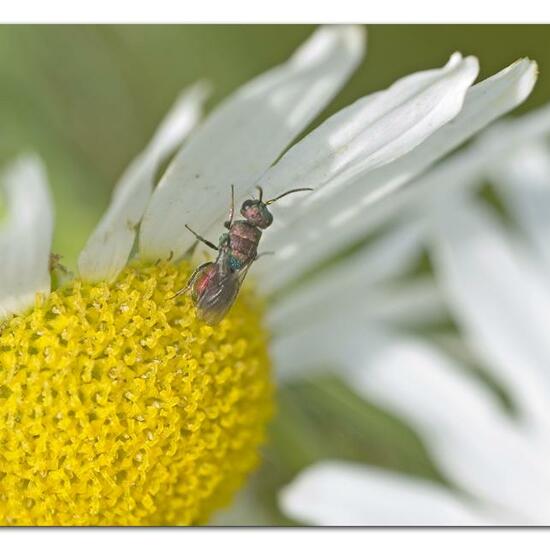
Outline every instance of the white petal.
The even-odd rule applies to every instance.
[[[276,366],[276,374],[279,381],[285,383],[297,378],[307,377],[316,373],[325,371],[340,372],[355,366],[357,356],[365,360],[372,354],[376,354],[379,348],[385,346],[389,337],[386,330],[381,327],[372,325],[357,319],[354,312],[350,312],[346,317],[325,316],[318,319],[312,318],[308,324],[296,326],[293,330],[285,331],[275,336],[271,344],[270,354]]]
[[[426,277],[405,284],[401,286],[382,284],[371,289],[370,298],[365,304],[365,314],[367,318],[378,322],[396,326],[409,325],[419,325],[439,322],[448,319],[448,312],[442,294],[431,279]]]
[[[294,201],[292,209],[279,206],[276,222],[264,238],[264,248],[278,252],[278,257],[284,257],[285,263],[275,270],[269,260],[256,268],[271,289],[276,290],[346,245],[358,239],[402,207],[415,194],[426,196],[431,191],[432,184],[423,189],[422,178],[410,181],[439,158],[473,135],[481,128],[519,104],[528,96],[536,79],[536,65],[526,60],[522,60],[473,87],[467,93],[462,110],[451,122],[438,130],[415,149],[393,162],[373,171],[342,189],[336,188],[336,193],[314,203],[303,199],[303,203]],[[530,124],[530,129],[516,129],[504,139],[513,142],[518,133],[540,132],[540,128]],[[478,169],[483,165],[483,158],[476,155],[476,162]],[[411,187],[403,189],[397,195],[393,193],[409,182]],[[439,186],[448,182],[442,179],[434,183]]]
[[[452,197],[452,204],[440,211],[434,233],[435,245],[434,262],[439,281],[457,320],[473,348],[498,380],[502,382],[528,422],[533,422],[535,428],[550,434],[550,420],[548,416],[548,404],[550,400],[550,340],[547,335],[550,324],[550,286],[547,279],[532,262],[525,251],[503,230],[486,209],[471,202],[461,205],[456,197]]]
[[[402,274],[418,260],[422,251],[424,233],[421,224],[417,224],[394,228],[371,246],[367,246],[361,251],[339,262],[305,285],[298,286],[296,290],[285,294],[281,299],[270,307],[269,323],[272,330],[292,330],[295,325],[308,322],[323,315],[345,316],[349,310],[363,310],[368,315],[369,301],[376,292],[370,292],[368,287]]]
[[[0,228],[0,316],[4,317],[9,314],[21,312],[34,304],[36,293],[48,294],[50,290],[49,258],[50,254],[54,219],[53,206],[48,188],[46,171],[40,159],[34,156],[25,156],[16,161],[0,176],[6,197],[7,207],[7,219]]]
[[[431,280],[420,280],[400,286],[381,284],[373,285],[363,294],[356,295],[356,305],[341,308],[335,299],[325,309],[315,304],[305,309],[303,314],[285,316],[277,309],[274,318],[267,319],[272,333],[271,354],[275,365],[278,380],[286,383],[296,378],[303,378],[321,371],[341,373],[346,368],[356,369],[356,358],[360,356],[364,362],[382,346],[386,346],[391,335],[390,328],[410,324],[428,323],[446,319],[448,314],[440,293]]]
[[[426,343],[419,341],[398,340],[373,356],[369,353],[370,360],[363,367],[345,371],[351,385],[355,390],[394,412],[398,413],[419,432],[441,471],[455,484],[479,499],[508,512],[523,522],[544,523],[550,521],[550,476],[546,459],[528,437],[503,413],[503,409],[494,396],[477,381]]]
[[[320,372],[328,371],[342,374],[344,370],[357,368],[357,358],[361,357],[361,365],[395,338],[390,329],[408,323],[415,324],[446,319],[447,311],[433,281],[421,280],[398,287],[384,284],[373,285],[363,294],[357,294],[355,305],[341,308],[335,299],[325,310],[316,304],[306,309],[303,315],[276,315],[276,320],[270,318],[269,323],[273,336],[270,353],[276,367],[277,380],[284,383]]]
[[[151,141],[147,147],[146,152],[150,155],[162,160],[167,156],[173,152],[192,131],[198,123],[203,115],[204,105],[210,94],[210,85],[204,81],[200,81],[181,92],[175,103],[159,125]]]
[[[140,237],[141,254],[148,259],[167,257],[172,251],[176,258],[186,251],[194,242],[194,238],[185,228],[185,223],[202,233],[228,209],[231,183],[235,186],[237,200],[241,199],[290,143],[312,120],[333,97],[346,81],[362,57],[364,46],[363,29],[353,26],[329,26],[320,29],[284,64],[258,77],[243,87],[221,105],[205,122],[186,146],[181,150],[161,181],[143,220]]]
[[[276,165],[269,170],[259,183],[274,195],[293,187],[314,187],[317,191],[329,182],[331,187],[349,182],[352,177],[392,161],[408,152],[423,141],[439,127],[451,120],[461,109],[466,91],[475,79],[479,69],[477,59],[470,57],[464,59],[458,54],[454,54],[445,67],[413,74],[399,80],[388,89],[363,98],[334,115],[288,151]],[[292,201],[290,197],[286,202],[288,208]],[[309,199],[315,201],[315,193]]]
[[[133,246],[137,228],[153,190],[154,178],[161,162],[184,140],[197,123],[201,116],[203,104],[207,96],[206,86],[200,83],[183,92],[161,124],[147,147],[128,167],[115,187],[110,205],[87,242],[79,257],[78,265],[80,274],[86,280],[113,280],[125,266]]]
[[[338,461],[324,461],[313,465],[300,473],[279,495],[280,506],[285,515],[295,520],[308,524],[330,526],[392,526],[483,525],[500,523],[503,519],[482,514],[473,505],[462,499],[444,487],[431,482],[374,467]]]
[[[529,237],[544,263],[548,275],[550,275],[550,148],[544,143],[540,142],[533,144],[527,145],[511,156],[507,162],[501,162],[495,166],[492,175],[498,186],[498,190],[502,192],[512,213]]]
[[[550,131],[550,103],[540,108],[533,110],[526,114],[516,118],[508,118],[492,125],[483,135],[483,145],[489,148],[493,148],[497,151],[501,151],[503,146],[507,148],[512,146],[516,149],[523,145],[534,142],[548,135]]]

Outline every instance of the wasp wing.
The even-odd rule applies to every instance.
[[[211,325],[215,325],[219,323],[231,308],[238,294],[240,288],[248,271],[248,267],[243,270],[236,272],[228,272],[220,269],[212,280],[208,287],[200,297],[196,305],[198,318],[207,324]]]

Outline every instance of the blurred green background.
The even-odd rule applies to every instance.
[[[66,26],[20,26],[0,26],[0,166],[22,151],[37,151],[46,162],[57,211],[54,250],[64,256],[64,263],[73,267],[78,253],[109,200],[111,189],[126,165],[144,145],[182,87],[204,77],[211,81],[214,91],[209,108],[251,77],[282,61],[313,31],[313,26],[292,25]],[[404,425],[354,396],[352,392],[335,379],[319,378],[281,390],[276,418],[262,468],[231,512],[219,518],[219,522],[290,524],[276,509],[276,490],[304,466],[322,457],[338,457],[363,461],[436,479],[440,478],[415,435]],[[478,55],[481,65],[480,79],[492,74],[520,57],[529,56],[539,63],[540,77],[532,96],[515,114],[530,110],[550,100],[550,27],[541,25],[369,25],[368,55],[358,71],[321,118],[363,95],[390,85],[394,80],[410,72],[442,65],[453,51]]]

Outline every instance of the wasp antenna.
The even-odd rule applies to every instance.
[[[308,191],[312,191],[315,189],[311,188],[299,188],[291,190],[290,190],[272,199],[271,199],[264,204],[269,205],[290,194],[298,192]]]
[[[231,184],[231,200],[229,214],[229,218],[224,224],[224,226],[229,230],[233,222],[235,207],[235,199],[234,186],[235,185]]]
[[[262,202],[263,196],[263,188],[259,186],[256,186],[259,192],[259,202]]]

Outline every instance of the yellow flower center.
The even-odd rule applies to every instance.
[[[273,403],[266,334],[261,325],[262,310],[252,293],[244,289],[229,315],[214,329],[199,322],[188,297],[172,299],[172,295],[186,284],[191,266],[161,263],[155,266],[135,265],[127,268],[114,283],[91,284],[78,280],[52,294],[27,314],[12,318],[1,328],[0,343],[0,524],[35,525],[155,525],[204,523],[213,511],[226,504],[258,461],[258,447],[263,442]]]

